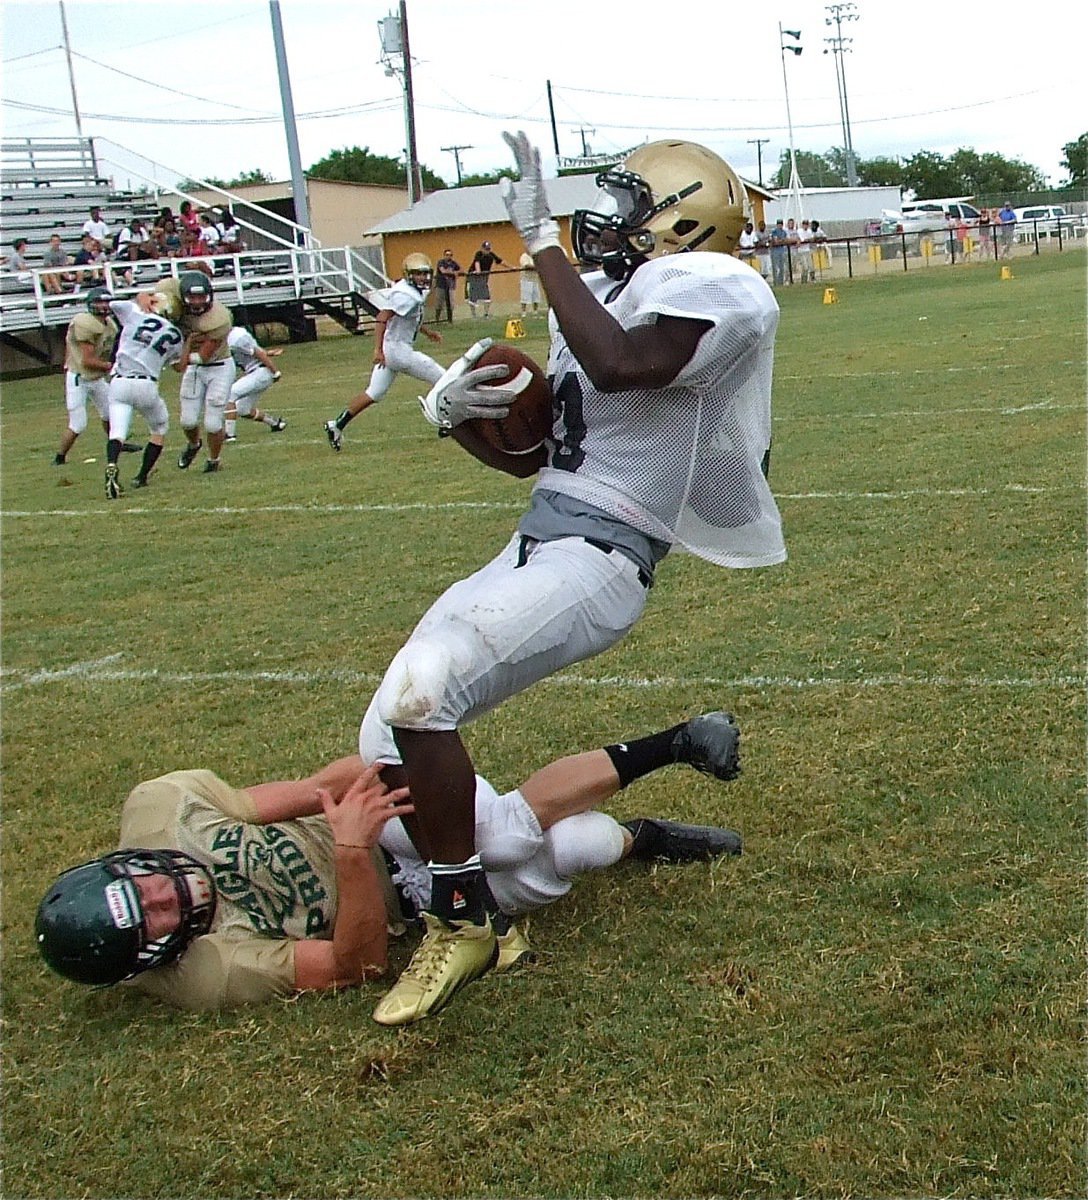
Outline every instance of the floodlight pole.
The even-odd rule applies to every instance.
[[[280,89],[283,115],[292,183],[292,193],[295,222],[306,230],[307,242],[312,236],[309,216],[306,179],[302,167],[280,10],[279,0],[270,0],[270,13]]]
[[[788,128],[791,166],[787,206],[787,213],[792,215],[792,209],[796,206],[796,218],[799,222],[803,217],[803,204],[801,196],[801,183],[797,167],[789,97],[785,55],[787,51],[798,57],[804,48],[798,44],[801,36],[800,31],[784,30],[779,22],[780,47]],[[788,43],[783,39],[787,37],[794,39],[794,43]]]

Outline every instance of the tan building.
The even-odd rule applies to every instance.
[[[408,197],[406,187],[334,181],[307,178],[307,204],[313,234],[324,247],[379,245],[381,238],[363,233],[368,228],[405,208]],[[274,223],[262,218],[261,209],[291,221],[296,220],[292,184],[288,181],[243,185],[230,190],[245,203],[231,202],[231,207],[239,219],[278,233]],[[221,209],[227,202],[220,193],[208,189],[189,193],[203,206]],[[176,194],[163,193],[161,203],[178,211],[182,197]]]
[[[497,184],[473,187],[453,188],[431,193],[416,204],[367,227],[366,234],[381,238],[387,276],[399,278],[402,262],[409,253],[422,252],[436,263],[446,249],[452,250],[454,259],[466,270],[484,241],[490,242],[493,251],[504,261],[492,271],[490,292],[496,304],[515,304],[519,296],[517,264],[524,249],[520,238],[510,224]],[[559,224],[561,243],[573,261],[570,231],[571,216],[577,209],[589,207],[597,191],[595,174],[565,176],[545,181],[551,212]],[[743,180],[755,222],[763,219],[763,204],[775,194]],[[455,298],[464,296],[463,284],[455,294]]]

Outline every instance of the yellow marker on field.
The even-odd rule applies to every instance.
[[[1012,280],[1014,277],[1010,267],[1002,265],[1000,275],[1000,280]]]
[[[504,336],[507,339],[514,339],[523,338],[526,336],[523,324],[520,319],[511,319],[507,322]]]
[[[879,265],[882,259],[882,247],[878,244],[871,244],[868,248],[868,257],[870,262],[875,268]]]
[[[824,289],[823,302],[824,305],[835,304],[839,303],[836,289],[833,287],[828,287]]]

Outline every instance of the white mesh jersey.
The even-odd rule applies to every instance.
[[[625,330],[652,323],[661,315],[712,322],[692,357],[668,387],[606,394],[595,387],[576,360],[551,316],[552,342],[548,368],[557,405],[547,465],[540,471],[536,486],[594,505],[650,537],[681,546],[703,558],[727,567],[756,567],[784,561],[786,554],[779,513],[760,466],[770,444],[773,353],[779,310],[770,288],[749,266],[730,255],[698,252],[660,257],[641,266],[613,300],[605,299],[618,286],[599,271],[585,276],[584,283]]]
[[[164,367],[179,356],[184,339],[179,329],[165,317],[152,313],[145,313],[132,301],[112,301],[110,306],[121,325],[121,334],[114,362],[114,374],[118,376],[147,376],[158,381]]]
[[[387,322],[383,343],[386,354],[397,345],[411,347],[417,336],[423,320],[425,295],[404,279],[400,279],[390,288],[371,293],[371,300],[381,309],[391,310],[394,314]]]
[[[227,345],[238,369],[247,374],[251,373],[261,368],[263,364],[256,358],[256,352],[259,348],[259,344],[249,331],[242,327],[233,327],[227,337]]]

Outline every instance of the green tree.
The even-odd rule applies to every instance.
[[[863,186],[902,186],[903,172],[902,166],[898,159],[881,157],[867,160],[858,160],[857,165],[859,184]]]
[[[483,186],[497,183],[502,178],[517,179],[517,174],[512,168],[502,168],[490,172],[467,174],[463,174],[460,186],[465,187]]]
[[[795,153],[798,174],[804,187],[841,187],[846,185],[845,173],[837,168],[829,156],[832,152],[821,154],[797,149]],[[788,188],[791,172],[790,152],[786,149],[780,156],[779,167],[769,183],[771,188]],[[841,151],[837,152],[841,156]]]
[[[204,183],[227,190],[235,187],[258,183],[269,183],[273,181],[271,175],[258,167],[244,172],[229,180],[216,177],[210,177],[204,182],[189,178],[181,180],[178,185],[180,190],[188,192],[202,188]]]
[[[353,146],[334,150],[310,167],[306,172],[309,177],[326,180],[401,186],[406,186],[406,165],[403,160],[380,155],[371,154],[368,147]],[[447,183],[421,163],[421,178],[424,189],[432,191],[446,188]]]
[[[1061,165],[1068,173],[1069,177],[1067,183],[1063,186],[1082,188],[1088,186],[1088,132],[1081,134],[1077,139],[1064,145],[1062,149],[1064,156]]]

